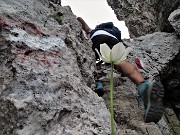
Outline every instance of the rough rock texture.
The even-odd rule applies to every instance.
[[[81,27],[69,7],[64,7],[64,8],[44,0],[18,0],[14,1],[10,0],[0,0],[0,26],[1,30],[0,41],[0,122],[0,135],[30,135],[34,134],[43,135],[82,135],[86,134],[91,135],[96,134],[101,135],[110,134],[110,113],[106,107],[103,99],[98,97],[92,90],[94,81],[92,73],[94,69],[94,55],[90,52],[91,46],[82,35]]]
[[[146,36],[142,36],[138,38],[130,39],[129,41],[131,42],[127,42],[125,41],[126,44],[134,49],[133,54],[136,59],[136,57],[142,59],[143,62],[145,67],[145,75],[144,73],[145,78],[150,79],[155,79],[155,77],[159,76],[159,77],[164,74],[165,74],[169,61],[171,61],[179,54],[180,44],[180,40],[175,33],[168,33],[156,32],[152,34],[147,34]]]
[[[168,19],[171,24],[175,30],[178,36],[179,35],[180,37],[180,6],[179,8],[172,12],[169,17]]]
[[[119,20],[124,20],[129,30],[130,36],[131,38],[140,36],[160,31],[165,32],[173,32],[174,30],[168,21],[168,18],[171,13],[172,12],[177,9],[180,4],[180,0],[164,0],[166,1],[160,0],[107,0],[109,5],[111,6]]]
[[[114,11],[116,15],[119,20],[125,20],[126,25],[129,29],[130,37],[134,38],[143,35],[156,32],[156,31],[172,33],[176,32],[177,36],[176,38],[179,40],[180,26],[180,22],[179,11],[180,1],[176,0],[172,0],[162,1],[158,0],[154,1],[144,0],[146,1],[132,0],[134,1],[128,0],[107,0],[108,3]],[[172,113],[168,113],[168,110],[165,114],[167,120],[169,124],[170,128],[172,128],[171,132],[174,134],[179,134],[180,129],[176,127],[180,127],[179,123],[180,117],[180,75],[179,77],[180,71],[180,56],[179,49],[176,48],[178,53],[172,57],[168,61],[168,56],[166,60],[166,53],[162,54],[157,54],[153,52],[151,58],[155,61],[159,63],[158,65],[154,63],[150,62],[146,71],[143,71],[146,79],[147,74],[147,70],[149,72],[149,68],[154,67],[152,75],[154,76],[158,75],[159,80],[164,84],[165,90],[164,105],[173,112],[177,115],[172,117]],[[159,50],[163,52],[170,51],[169,49],[162,49],[162,46],[167,45],[161,41],[159,43],[161,44],[153,46],[153,42],[154,38],[153,37],[150,44],[151,44],[155,52]],[[175,43],[178,46],[170,45],[175,47],[179,46],[179,42]],[[147,51],[147,55],[151,54],[146,47]],[[143,61],[147,64],[150,61],[145,60]],[[157,36],[163,35],[163,33],[159,33]],[[166,42],[172,39],[166,40],[165,36],[164,38]],[[166,64],[160,64],[164,63],[164,57],[166,62]],[[142,46],[142,44],[140,47],[138,43],[140,51]],[[140,58],[144,58],[141,54]],[[147,45],[146,41],[144,44]]]
[[[178,129],[179,124],[177,119],[176,122],[176,127],[171,126],[170,128],[169,127],[166,122],[166,116],[171,115],[168,112],[161,121],[156,124],[154,123],[149,123],[147,124],[143,122],[143,102],[138,100],[138,96],[135,90],[135,85],[133,85],[131,81],[126,77],[125,77],[115,70],[114,71],[114,102],[115,120],[118,127],[117,134],[122,135],[144,135],[142,134],[151,135],[170,135],[174,133],[170,129],[177,128],[173,131],[178,134],[179,128]],[[145,66],[145,71],[141,70],[142,73],[147,80],[160,80],[159,74],[163,74],[164,70],[169,66],[168,63],[178,54],[180,47],[180,39],[177,38],[176,34],[166,33],[162,33],[159,32],[151,34],[133,39],[131,39],[124,41],[127,45],[133,47],[133,52],[129,55],[128,60],[136,65],[134,62],[136,58],[140,58],[143,62]],[[105,95],[103,96],[108,108],[109,106],[109,79],[110,67],[106,65],[101,65],[102,68],[98,67],[99,71],[97,72],[101,75],[100,79],[104,83]],[[176,118],[178,118],[174,115]]]
[[[98,71],[104,84],[105,95],[101,98],[97,94],[93,92],[95,83],[93,79],[95,67],[94,55],[91,49],[91,42],[86,40],[84,36],[80,25],[69,7],[60,7],[61,0],[55,0],[1,0],[0,3],[0,93],[0,135],[30,135],[34,134],[39,135],[110,135],[109,91],[109,67],[101,64],[101,70]],[[171,127],[169,128],[166,121],[166,114],[158,124],[152,123],[143,123],[143,106],[141,101],[137,100],[137,94],[135,90],[135,85],[127,78],[115,70],[114,73],[114,103],[116,130],[116,135],[172,135]],[[147,80],[161,80],[161,76],[164,75],[169,67],[169,63],[179,59],[180,40],[175,33],[164,33],[158,32],[148,35],[123,41],[134,49],[127,59],[134,64],[134,58],[141,58],[145,65],[145,71],[141,71],[144,76]],[[172,110],[167,110],[169,116],[173,114],[173,119],[168,121],[173,121],[175,116]],[[178,130],[178,121],[175,121],[177,132]],[[178,67],[174,63],[173,67]]]

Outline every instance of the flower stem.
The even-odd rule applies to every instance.
[[[111,135],[114,135],[114,117],[113,104],[113,73],[114,65],[112,61],[111,63],[111,67],[110,80],[110,105],[111,119]]]

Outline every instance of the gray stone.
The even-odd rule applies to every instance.
[[[124,41],[127,45],[132,47],[134,49],[132,59],[133,57],[132,63],[136,57],[141,59],[143,62],[145,67],[144,67],[146,74],[146,78],[153,79],[159,75],[160,74],[165,74],[167,68],[170,61],[171,61],[178,55],[180,47],[180,39],[178,38],[177,37],[175,33],[168,33],[156,32],[152,34],[148,34],[145,36],[141,36],[141,37],[128,40]]]
[[[94,80],[95,62],[94,55],[91,49],[92,43],[85,38],[80,25],[73,14],[70,7],[60,7],[61,1],[53,0],[1,0],[0,3],[0,94],[0,135],[29,135],[33,134],[40,135],[109,135],[111,131],[110,126],[109,97],[109,66],[102,65],[101,70],[97,72],[102,74],[101,79],[104,85],[105,94],[102,99],[93,91],[95,82]],[[153,123],[143,123],[143,104],[137,100],[136,86],[126,77],[114,70],[114,103],[116,135],[171,135],[171,131],[168,126],[164,116],[158,124]],[[148,31],[144,32],[136,26],[136,31],[139,31],[137,35],[133,33],[134,36],[141,35],[146,35],[138,38],[124,40],[124,42],[135,50],[129,55],[127,60],[134,64],[134,58],[138,57],[145,63],[145,71],[141,71],[144,77],[148,80],[158,80],[162,74],[166,74],[170,62],[178,56],[180,47],[180,42],[175,33],[157,32],[152,31],[147,35]],[[143,26],[150,26],[155,30],[160,28],[155,26],[153,20],[150,25],[146,25],[141,17]],[[153,11],[142,13],[153,19],[156,18]],[[142,1],[129,1],[133,5],[141,6]],[[116,8],[117,17],[121,15],[118,8]],[[119,1],[115,0],[109,2],[119,2],[115,5],[120,7]],[[153,2],[151,6],[155,6],[158,2]],[[126,0],[122,5],[129,5]],[[131,10],[125,7],[124,12]],[[161,27],[164,28],[165,21]],[[149,6],[144,4],[144,8]],[[146,4],[150,1],[145,1]]]
[[[110,134],[110,114],[102,98],[98,97],[92,90],[91,84],[94,84],[93,74],[94,68],[94,54],[89,51],[91,48],[90,43],[87,42],[83,36],[80,24],[72,13],[69,7],[52,7],[48,1],[36,0],[18,0],[14,1],[8,0],[0,0],[0,7],[1,33],[0,42],[0,59],[1,63],[0,70],[0,135],[10,135],[14,134],[23,135],[29,135],[33,134],[44,135],[58,135],[82,135],[86,134],[90,135],[97,134],[106,135]],[[60,21],[61,25],[57,22]]]
[[[172,12],[169,17],[168,19],[171,24],[175,30],[178,35],[180,36],[180,6],[179,8]]]
[[[153,123],[143,123],[143,105],[142,101],[137,100],[138,98],[137,92],[135,91],[136,87],[128,78],[121,76],[121,73],[115,71],[114,80],[114,103],[115,119],[117,123],[118,129],[118,134],[141,135],[145,134],[148,135],[171,135],[172,133],[166,122],[166,118],[164,116],[157,124]],[[135,62],[135,58],[139,58],[143,61],[145,70],[139,70],[147,80],[152,81],[156,80],[160,80],[160,74],[166,74],[166,70],[169,65],[169,61],[172,61],[175,56],[179,53],[180,45],[180,39],[178,39],[175,33],[166,33],[156,32],[156,33],[145,35],[147,36],[142,36],[138,38],[124,40],[125,44],[133,48],[133,52],[129,55],[127,60],[132,63],[136,66]],[[107,107],[110,106],[109,99],[109,74],[105,74],[108,76],[101,78],[103,82],[105,91],[105,95],[103,97],[107,105]],[[102,69],[101,74],[106,73],[110,70],[104,71],[107,67]]]
[[[167,0],[165,1],[159,0],[113,0],[107,0],[108,3],[114,11],[116,15],[118,20],[123,21],[125,21],[127,27],[131,38],[137,37],[155,32],[173,32],[174,30],[170,24],[168,20],[168,18],[172,11],[176,10],[177,8],[180,4],[179,0]]]

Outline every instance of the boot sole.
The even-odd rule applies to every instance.
[[[162,85],[162,84],[156,82],[155,81],[151,87],[150,86],[147,92],[147,107],[144,117],[144,121],[147,122],[155,122],[155,123],[159,122],[159,121],[162,117],[164,113],[164,109],[162,99],[164,96],[164,89]]]

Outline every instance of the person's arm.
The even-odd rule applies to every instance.
[[[92,30],[87,24],[81,17],[77,17],[77,20],[81,23],[83,31],[84,30],[88,35]]]

